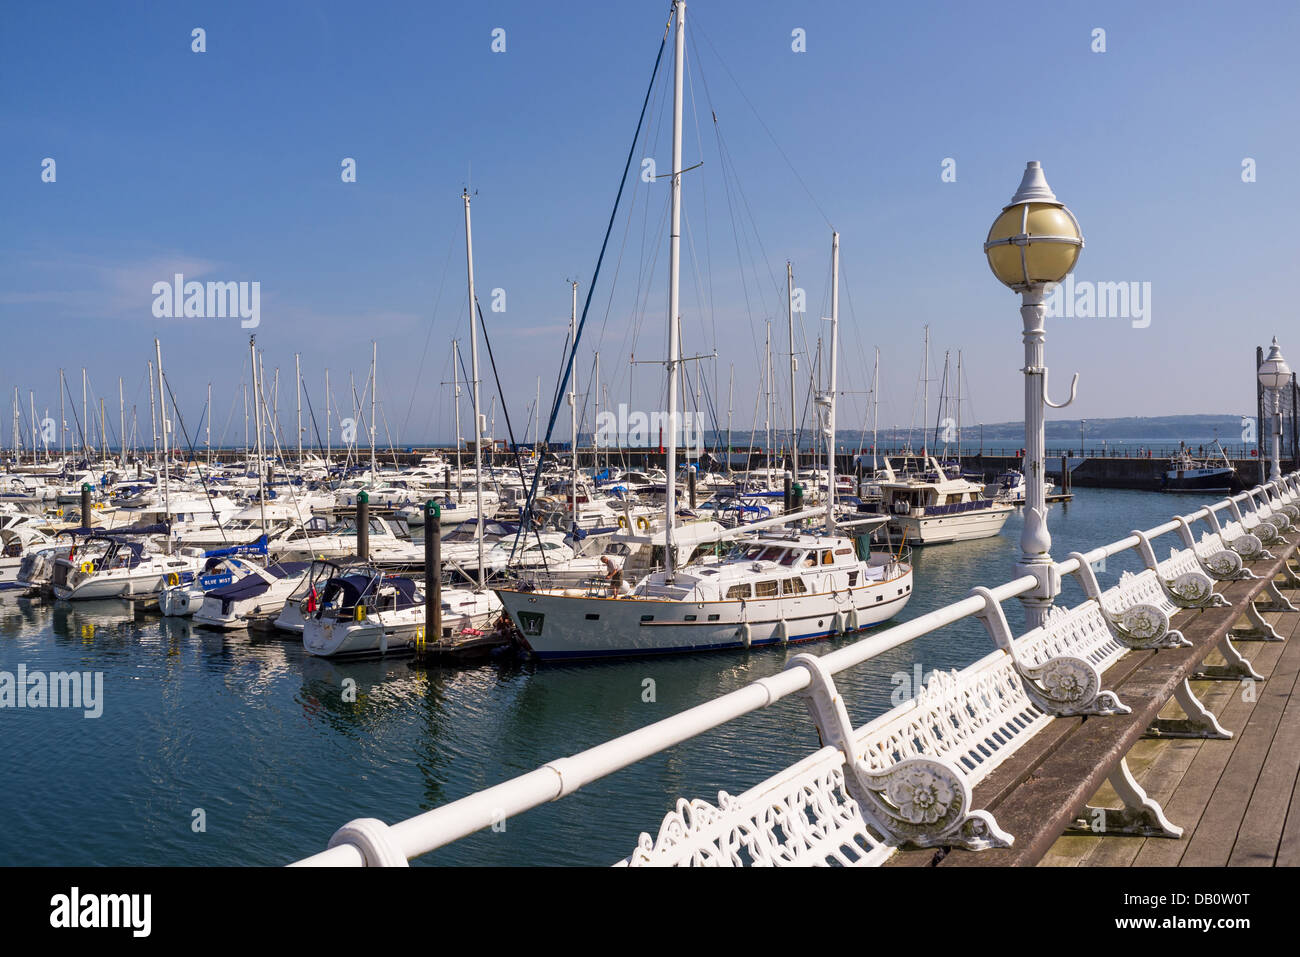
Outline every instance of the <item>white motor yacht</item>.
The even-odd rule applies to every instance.
[[[884,460],[888,478],[879,484],[882,512],[888,517],[890,534],[903,537],[908,544],[931,545],[992,537],[998,535],[1015,506],[984,497],[984,485],[961,478],[949,478],[935,458],[930,458],[931,471],[923,475],[905,478],[894,477],[889,459]]]
[[[70,600],[113,598],[136,598],[156,595],[171,583],[171,577],[192,574],[203,566],[204,553],[197,549],[179,548],[170,555],[156,549],[148,539],[141,540],[96,532],[77,542],[67,555],[54,561],[51,582],[55,598]]]
[[[911,565],[890,554],[876,553],[860,559],[854,538],[776,532],[769,535],[749,535],[726,561],[657,572],[603,595],[560,590],[497,590],[528,651],[542,659],[613,657],[714,650],[814,640],[865,628],[893,617],[905,606],[912,593]]]

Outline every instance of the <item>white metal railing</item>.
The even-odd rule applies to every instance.
[[[795,667],[755,681],[746,686],[569,757],[559,758],[537,769],[393,825],[369,818],[351,821],[333,835],[328,849],[297,862],[293,866],[398,866],[515,815],[563,797],[599,779],[810,687],[811,671]],[[833,675],[854,667],[914,639],[986,611],[986,596],[973,595],[820,656],[826,674]],[[1255,507],[1254,494],[1270,492],[1283,504],[1300,504],[1300,471],[1280,480],[1230,497],[1145,531],[1081,554],[1089,565],[1139,547],[1144,539],[1149,542],[1203,519],[1216,532],[1214,513],[1247,500]],[[1023,576],[987,590],[998,603],[1034,590],[1036,577]],[[1078,572],[1081,564],[1078,557],[1055,563],[1060,576]]]

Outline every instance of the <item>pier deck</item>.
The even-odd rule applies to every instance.
[[[975,790],[973,806],[988,808],[1017,839],[1012,846],[973,853],[958,849],[946,854],[922,849],[902,850],[889,861],[890,866],[1132,866],[1283,865],[1300,863],[1300,699],[1292,699],[1300,678],[1300,647],[1292,636],[1300,626],[1300,612],[1263,611],[1283,641],[1234,638],[1238,648],[1265,680],[1191,680],[1192,690],[1232,738],[1151,738],[1147,730],[1157,717],[1178,718],[1183,712],[1170,696],[1174,686],[1203,667],[1224,663],[1216,645],[1271,580],[1281,585],[1284,566],[1296,559],[1298,534],[1293,531],[1274,549],[1277,557],[1255,565],[1256,579],[1229,583],[1219,589],[1230,605],[1222,609],[1182,612],[1173,621],[1191,642],[1191,647],[1131,652],[1106,673],[1106,681],[1133,710],[1126,715],[1062,718],[997,769]],[[1180,838],[1093,834],[1069,827],[1089,808],[1114,808],[1123,804],[1108,780],[1110,768],[1124,755],[1132,777],[1183,834]]]
[[[1149,739],[1139,742],[1129,754],[1129,766],[1149,796],[1162,804],[1170,821],[1184,828],[1183,838],[1070,835],[1059,837],[1038,866],[1300,866],[1300,612],[1269,612],[1264,615],[1286,642],[1242,642],[1242,647],[1265,680],[1248,693],[1246,683],[1234,681],[1193,681],[1192,686],[1205,705],[1234,736],[1229,740]],[[1119,801],[1107,784],[1090,804],[1113,807]],[[1176,705],[1161,713],[1167,717],[1177,713]]]

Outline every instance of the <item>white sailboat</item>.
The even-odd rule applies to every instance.
[[[795,515],[769,521],[767,535],[754,526],[719,532],[716,541],[737,540],[738,545],[722,562],[681,567],[676,514],[678,385],[680,358],[679,294],[685,3],[674,2],[675,39],[669,278],[668,428],[666,437],[664,566],[627,588],[602,595],[575,595],[569,590],[499,588],[497,592],[529,651],[541,659],[613,657],[711,650],[818,639],[863,628],[894,616],[904,607],[912,592],[912,567],[891,554],[859,554],[855,540],[838,534],[834,516],[835,349],[838,326],[838,233],[832,241],[831,388],[818,397],[827,437],[828,493],[825,504],[825,532],[810,534],[773,528],[796,520]]]

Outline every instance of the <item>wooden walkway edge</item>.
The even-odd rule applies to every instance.
[[[1265,681],[1192,681],[1192,689],[1233,738],[1229,739],[1143,739],[1130,752],[1129,767],[1148,795],[1161,804],[1169,821],[1185,829],[1182,839],[1075,834],[1060,836],[1040,862],[1040,866],[1300,866],[1300,689],[1300,612],[1266,612],[1264,616],[1286,640],[1282,642],[1235,641]],[[1118,806],[1119,800],[1107,785],[1088,803],[1098,806]],[[1162,710],[1162,717],[1179,715],[1176,704]],[[1283,593],[1300,604],[1300,593]]]
[[[1058,718],[976,788],[972,807],[987,809],[1015,839],[1013,846],[982,851],[905,849],[892,856],[888,866],[1283,866],[1300,864],[1300,667],[1300,612],[1266,611],[1263,616],[1285,640],[1267,641],[1233,636],[1234,645],[1264,679],[1190,680],[1192,691],[1233,737],[1227,739],[1152,737],[1147,731],[1155,717],[1180,718],[1184,714],[1171,695],[1186,675],[1225,662],[1216,647],[1221,637],[1243,619],[1247,605],[1296,558],[1298,534],[1294,531],[1272,549],[1277,558],[1252,565],[1259,579],[1228,583],[1218,589],[1232,607],[1179,613],[1172,622],[1193,644],[1186,648],[1131,652],[1106,671],[1103,679],[1133,711],[1128,715]],[[1124,755],[1130,772],[1151,799],[1162,805],[1167,820],[1184,831],[1181,838],[1135,836],[1066,830],[1086,809],[1123,807],[1106,777]],[[1282,593],[1300,607],[1300,590]]]

